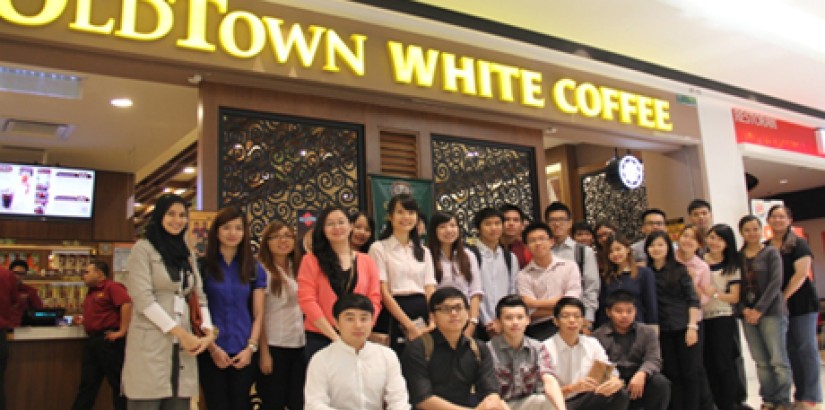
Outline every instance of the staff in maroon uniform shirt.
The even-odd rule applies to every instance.
[[[104,376],[111,386],[114,410],[126,410],[126,399],[121,393],[121,373],[124,358],[125,338],[131,317],[132,301],[123,285],[110,279],[109,265],[101,261],[94,261],[87,266],[82,278],[89,289],[83,304],[83,315],[81,320],[88,337],[82,360],[82,369],[80,385],[72,409],[89,409],[93,407]]]
[[[12,319],[13,327],[17,327],[21,325],[22,319],[28,309],[40,309],[44,307],[42,300],[38,295],[36,289],[23,283],[23,281],[29,269],[28,264],[23,260],[19,259],[14,261],[9,265],[9,269],[16,275],[16,282],[15,287],[18,293],[18,302],[12,306]]]
[[[8,360],[9,352],[6,334],[13,326],[13,307],[18,304],[19,295],[17,289],[17,280],[14,274],[10,271],[0,267],[0,410],[5,410],[5,404],[6,400],[5,391],[5,372]]]

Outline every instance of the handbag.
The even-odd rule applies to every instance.
[[[191,328],[192,333],[196,336],[201,337],[205,336],[205,332],[202,330],[203,320],[203,316],[202,316],[197,292],[193,289],[186,298],[187,303],[189,308],[189,312]]]

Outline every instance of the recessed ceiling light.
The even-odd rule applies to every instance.
[[[135,202],[134,205],[134,207],[138,208],[143,206],[143,204],[139,202]]]
[[[779,182],[781,184],[787,184],[789,182],[788,179],[780,179]]]
[[[195,174],[197,170],[197,168],[193,166],[188,166],[183,169],[183,173],[190,174]]]
[[[131,99],[127,98],[115,98],[110,101],[111,105],[120,108],[127,108],[132,106],[133,105],[133,101]]]
[[[166,193],[170,193],[174,190],[173,189],[169,187],[165,187],[167,188],[164,188],[163,192]]]

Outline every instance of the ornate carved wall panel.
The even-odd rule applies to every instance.
[[[648,204],[645,186],[632,190],[618,190],[608,183],[604,172],[588,175],[581,177],[586,219],[593,224],[601,220],[607,220],[616,225],[621,234],[635,241],[642,238],[641,231],[641,215],[647,208]]]
[[[219,118],[219,190],[221,207],[231,205],[241,206],[249,217],[252,236],[256,240],[268,222],[274,219],[280,219],[295,227],[297,210],[305,209],[321,210],[336,203],[351,212],[358,210],[362,201],[364,177],[363,167],[363,127],[359,125],[221,108]]]
[[[536,166],[533,148],[515,145],[495,144],[450,137],[432,135],[432,151],[435,209],[451,212],[457,217],[460,226],[468,233],[473,233],[472,219],[476,212],[486,207],[498,207],[506,203],[517,205],[527,214],[533,216],[537,207],[538,191],[535,173]]]

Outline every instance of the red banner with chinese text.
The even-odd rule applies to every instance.
[[[746,143],[825,158],[825,154],[819,150],[816,137],[816,129],[776,119],[768,116],[734,108],[732,112],[734,123],[737,143]]]

